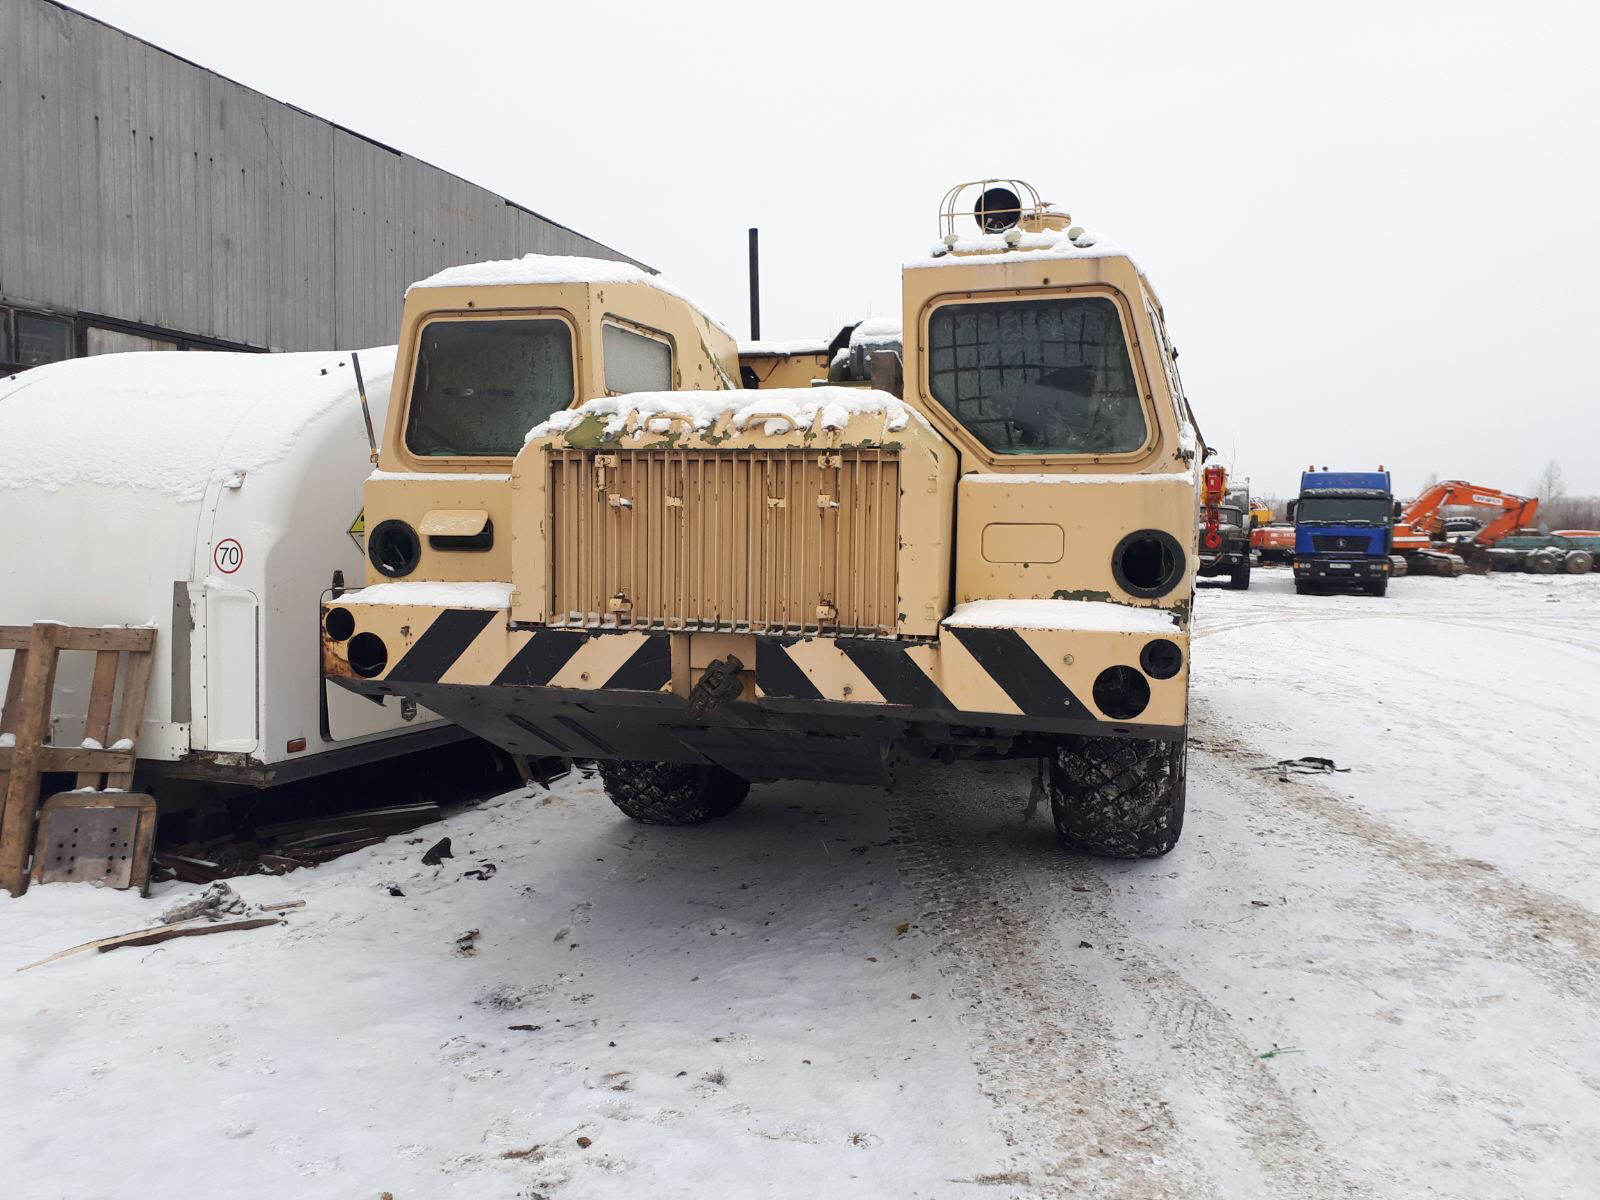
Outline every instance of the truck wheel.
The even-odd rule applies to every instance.
[[[1377,582],[1368,584],[1366,589],[1370,595],[1377,597],[1385,596],[1388,584],[1388,580],[1384,580]]]
[[[1296,579],[1295,584],[1295,590],[1297,595],[1305,595],[1312,594],[1313,590],[1312,586],[1308,581]]]
[[[1250,584],[1251,564],[1247,561],[1231,572],[1230,586],[1235,590],[1248,590]]]
[[[631,818],[644,823],[675,826],[696,825],[727,816],[740,806],[748,794],[750,782],[718,766],[602,759],[597,765],[607,796],[618,809]]]
[[[1180,837],[1185,809],[1186,737],[1178,742],[1100,737],[1075,737],[1063,739],[1049,768],[1049,793],[1054,821],[1061,842],[1070,849],[1102,857],[1129,859],[1160,857],[1172,849]]]

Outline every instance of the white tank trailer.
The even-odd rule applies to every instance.
[[[303,778],[461,738],[461,731],[398,697],[375,702],[323,682],[319,657],[319,598],[327,594],[337,570],[357,586],[365,579],[361,489],[372,468],[367,433],[350,352],[259,354],[185,352],[122,354],[68,361],[0,379],[0,625],[28,625],[45,619],[81,626],[154,626],[158,631],[148,702],[137,745],[140,786],[162,779],[260,787]],[[77,745],[82,739],[92,655],[64,654],[54,696],[52,744]],[[359,352],[373,422],[381,437],[396,352],[390,347]],[[9,671],[10,652],[0,651],[0,680]]]

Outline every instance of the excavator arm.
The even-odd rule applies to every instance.
[[[1511,532],[1532,522],[1539,504],[1538,499],[1520,496],[1462,481],[1444,481],[1431,486],[1402,510],[1401,521],[1432,536],[1442,531],[1442,522],[1438,515],[1440,509],[1448,507],[1473,507],[1498,509],[1500,514],[1491,520],[1470,540],[1471,544],[1486,548]]]
[[[1483,552],[1507,535],[1532,523],[1538,509],[1539,499],[1520,496],[1458,480],[1440,482],[1431,486],[1403,509],[1396,530],[1397,542],[1412,534],[1420,534],[1432,540],[1442,532],[1443,525],[1439,510],[1449,507],[1472,507],[1498,510],[1498,514],[1472,536],[1456,544],[1452,549],[1467,559],[1471,568],[1477,570],[1487,569],[1487,557]]]

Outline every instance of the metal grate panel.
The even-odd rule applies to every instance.
[[[893,636],[896,630],[900,484],[898,451],[880,448],[549,451],[551,625],[568,626]]]

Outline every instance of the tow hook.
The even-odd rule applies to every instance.
[[[723,704],[736,698],[742,693],[743,687],[741,676],[744,666],[736,655],[730,654],[725,659],[715,660],[706,668],[701,678],[692,690],[687,702],[688,714],[697,719],[704,717]]]

